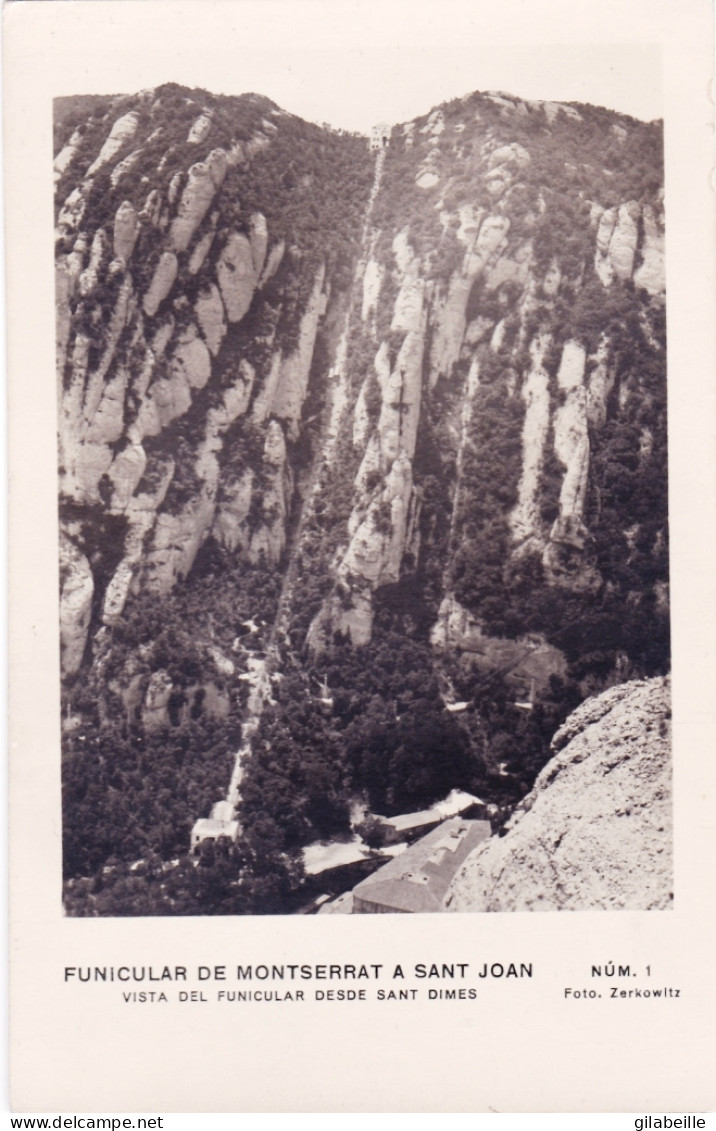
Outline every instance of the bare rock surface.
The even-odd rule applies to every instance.
[[[60,619],[60,630],[62,669],[65,674],[73,674],[79,669],[84,652],[91,615],[94,580],[88,560],[68,538],[61,535],[59,557],[61,580]]]
[[[312,291],[302,318],[295,350],[287,357],[282,360],[271,410],[274,415],[286,422],[291,440],[297,440],[299,433],[299,425],[303,403],[306,396],[309,374],[321,310],[321,297],[325,272],[322,264],[316,274]]]
[[[609,257],[615,276],[622,281],[631,278],[638,240],[638,222],[641,212],[639,204],[633,200],[619,207],[616,225],[609,246]]]
[[[58,182],[62,175],[69,166],[80,143],[82,136],[80,129],[76,128],[65,146],[60,151],[53,162],[54,178],[55,185]]]
[[[258,279],[264,268],[268,243],[268,229],[265,217],[260,213],[255,213],[251,216],[250,225],[250,242],[255,274]]]
[[[375,312],[377,306],[383,274],[383,269],[377,261],[371,258],[367,263],[363,279],[362,314],[362,320],[366,321],[370,314]]]
[[[91,176],[114,157],[126,141],[132,138],[136,132],[139,122],[139,114],[135,111],[131,111],[115,121],[107,138],[102,147],[98,156],[88,170],[87,176]]]
[[[137,214],[131,202],[125,200],[120,206],[116,213],[114,225],[114,238],[113,247],[115,256],[127,262],[132,254],[139,232],[139,226]]]
[[[164,252],[160,257],[148,290],[143,299],[144,312],[151,318],[155,315],[160,305],[168,295],[174,284],[178,271],[178,259],[172,252]]]
[[[493,837],[469,856],[445,897],[448,911],[660,910],[669,908],[672,900],[671,714],[669,677],[620,684],[582,704],[557,732],[551,745],[555,753],[509,821],[505,837]]]
[[[258,285],[262,287],[273,277],[282,261],[285,251],[285,241],[283,239],[273,246],[269,253]]]
[[[228,321],[232,323],[240,321],[246,313],[250,305],[256,284],[256,275],[250,241],[243,233],[233,232],[229,237],[217,263],[217,277]]]
[[[208,160],[206,162],[194,164],[189,170],[187,181],[180,200],[177,212],[170,229],[170,239],[173,250],[181,252],[187,249],[192,238],[212,202],[216,189],[216,179]]]
[[[161,670],[156,672],[151,676],[147,690],[143,707],[142,716],[143,724],[146,730],[156,730],[168,724],[168,705],[173,687],[172,682],[166,671]]]
[[[211,354],[215,357],[220,348],[226,329],[223,304],[218,287],[212,283],[208,289],[202,291],[195,304],[195,310],[198,321]]]
[[[193,389],[200,389],[205,386],[211,374],[211,360],[207,346],[197,334],[194,326],[190,324],[181,335],[170,362],[170,375],[181,383],[185,382]]]
[[[215,237],[215,226],[212,225],[197,241],[191,254],[188,263],[188,268],[189,274],[194,275],[201,269]]]
[[[137,149],[132,152],[115,166],[110,176],[111,185],[115,189],[121,178],[131,170],[137,162],[142,154],[142,149]]]
[[[509,518],[514,536],[519,542],[538,534],[540,529],[540,515],[538,491],[544,451],[550,421],[549,378],[543,366],[544,353],[549,343],[548,335],[543,335],[530,345],[531,366],[522,393],[526,408],[522,437],[522,470],[518,490],[518,503]]]
[[[663,226],[658,220],[653,210],[649,205],[643,208],[644,241],[641,249],[642,263],[634,273],[634,282],[636,286],[644,288],[652,295],[663,294],[665,289],[664,235]]]
[[[211,116],[203,112],[194,122],[189,131],[187,138],[187,142],[193,144],[199,144],[204,141],[211,127]]]

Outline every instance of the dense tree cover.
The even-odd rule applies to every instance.
[[[453,580],[456,596],[468,608],[478,610],[484,618],[486,601],[491,608],[501,600],[507,609],[509,602],[505,589],[504,568],[510,556],[511,536],[507,519],[517,500],[517,488],[522,462],[521,430],[525,404],[509,388],[515,376],[505,359],[483,350],[480,385],[474,399],[463,460],[462,479],[460,483],[455,534],[456,550],[453,562]],[[495,635],[513,635],[508,625],[496,625],[492,622]]]
[[[601,107],[572,103],[581,121],[559,110],[550,122],[540,104],[527,105],[521,110],[503,108],[484,94],[476,93],[464,99],[457,99],[441,107],[447,128],[443,136],[462,147],[463,156],[483,156],[479,149],[486,137],[498,135],[502,145],[515,141],[529,150],[531,162],[526,172],[527,182],[538,184],[546,195],[566,188],[573,197],[583,193],[607,207],[632,199],[654,198],[663,184],[663,131],[661,121],[647,123]],[[456,138],[451,129],[455,124],[466,127]],[[427,121],[427,117],[418,121],[419,127]],[[622,139],[619,130],[625,131],[626,137]]]
[[[59,127],[62,139],[56,150],[69,138],[76,125],[82,131],[81,141],[57,187],[56,200],[60,205],[71,187],[82,182],[115,121],[131,111],[138,115],[138,128],[112,159],[110,168],[139,149],[139,158],[119,181],[119,199],[108,184],[104,197],[104,213],[108,219],[123,199],[128,199],[138,207],[142,206],[150,187],[166,191],[175,173],[185,173],[189,166],[218,145],[230,145],[233,140],[247,141],[275,106],[270,100],[252,95],[218,97],[202,90],[191,91],[174,83],[168,83],[143,95],[97,100],[89,104],[91,111],[87,116],[85,100],[65,117]],[[212,132],[207,148],[187,141],[188,131],[205,108],[212,115]]]
[[[130,862],[152,850],[165,860],[186,850],[191,825],[225,795],[240,737],[240,724],[247,694],[246,684],[218,668],[213,649],[234,663],[237,677],[247,665],[249,641],[244,623],[252,617],[259,628],[273,622],[280,583],[279,573],[237,561],[213,543],[200,554],[190,580],[162,598],[147,595],[131,598],[116,626],[104,629],[95,644],[92,667],[66,690],[65,713],[74,722],[65,737],[63,771],[66,876],[90,875],[111,856]],[[173,687],[163,721],[154,730],[143,725],[142,714],[150,675],[165,671]],[[250,634],[251,648],[261,647],[262,637]]]
[[[581,325],[596,337],[598,327],[608,327],[613,349],[616,382],[605,427],[590,429],[591,456],[586,521],[590,539],[584,551],[572,551],[572,566],[577,574],[584,564],[596,568],[599,588],[557,587],[546,575],[538,552],[512,558],[507,517],[514,503],[521,468],[520,425],[523,403],[509,392],[510,372],[499,354],[491,356],[474,403],[458,511],[458,548],[453,559],[452,574],[456,596],[493,635],[515,637],[531,631],[554,637],[571,662],[584,662],[585,655],[625,654],[640,672],[651,675],[667,669],[669,658],[668,617],[660,608],[655,583],[668,581],[665,343],[660,309],[647,309],[632,289],[614,287],[615,293],[602,302],[600,320],[594,291],[581,305]],[[557,493],[564,473],[550,448],[541,471],[542,509],[545,536],[556,514]],[[567,331],[579,336],[577,317]],[[564,568],[570,568],[569,551],[564,548]]]
[[[252,914],[276,914],[296,911],[304,897],[299,893],[302,876],[301,863],[295,855],[276,853],[273,829],[258,828],[252,842],[245,838],[236,846],[227,838],[205,843],[198,857],[183,856],[168,862],[162,861],[156,853],[148,852],[141,861],[130,864],[113,858],[92,877],[73,879],[65,885],[65,904],[68,914],[80,916],[150,916]]]
[[[283,681],[275,706],[264,713],[250,758],[245,762],[240,813],[244,830],[251,836],[255,823],[270,821],[283,853],[310,842],[347,834],[350,806],[357,797],[373,812],[389,815],[426,808],[454,788],[463,788],[502,808],[524,796],[549,756],[549,744],[554,731],[584,696],[575,678],[552,677],[529,713],[516,707],[516,683],[445,655],[442,660],[443,674],[439,674],[432,649],[423,638],[376,627],[371,645],[353,650],[338,639],[316,665],[308,662]],[[448,674],[458,698],[470,704],[466,712],[456,715],[446,711],[438,681]],[[332,704],[324,704],[318,678],[326,680]]]
[[[132,110],[139,114],[139,126],[111,161],[92,176],[83,226],[111,229],[118,206],[126,199],[141,211],[150,190],[158,190],[162,201],[172,181],[181,192],[189,167],[220,146],[229,151],[236,142],[244,147],[244,156],[229,171],[214,204],[219,217],[206,217],[200,233],[216,220],[219,231],[248,231],[251,214],[261,211],[266,217],[272,244],[283,238],[301,249],[301,253],[325,260],[337,287],[348,287],[373,170],[363,137],[319,127],[292,115],[274,113],[276,105],[259,95],[217,96],[168,84],[146,97],[117,99],[107,108],[104,102],[84,121],[81,142],[57,186],[55,197],[58,210],[72,188],[83,180],[116,118]],[[139,285],[150,278],[162,246],[162,232],[151,224],[144,224],[133,259]],[[200,144],[187,141],[188,132],[200,113],[207,111],[212,121],[206,140]],[[197,287],[209,275],[223,244],[217,240],[194,283]],[[115,186],[111,182],[112,168],[131,153],[134,161]],[[189,253],[183,253],[180,268],[185,265]]]
[[[373,171],[364,138],[321,128],[291,115],[275,113],[274,103],[255,95],[225,98],[168,84],[146,96],[102,101],[85,122],[81,144],[56,189],[57,207],[84,175],[116,118],[132,109],[140,117],[137,132],[114,157],[85,184],[86,205],[81,227],[91,236],[103,229],[107,239],[92,295],[74,300],[65,382],[71,381],[73,341],[80,332],[90,338],[89,371],[95,370],[108,344],[108,326],[121,286],[128,280],[140,295],[148,287],[160,256],[166,249],[166,227],[175,212],[187,169],[218,146],[243,145],[243,157],[232,167],[188,250],[180,254],[171,318],[177,331],[193,320],[193,303],[216,278],[216,263],[232,231],[249,233],[253,215],[261,211],[267,219],[270,249],[282,242],[287,246],[278,270],[254,300],[244,319],[228,326],[207,387],[193,394],[191,408],[157,437],[146,438],[148,462],[141,490],[154,489],[173,461],[172,480],[161,509],[176,516],[200,486],[190,450],[201,440],[207,409],[220,403],[225,385],[235,381],[239,361],[251,364],[255,371],[254,398],[258,395],[277,347],[286,355],[296,347],[302,317],[320,265],[324,266],[334,304],[349,286]],[[155,332],[167,324],[168,303],[152,319],[136,309],[123,331],[110,360],[106,381],[113,379],[120,366],[127,366],[135,378],[150,361],[154,383],[171,373],[171,349],[157,359],[148,352]],[[125,199],[141,210],[150,191],[157,190],[163,218],[160,224],[143,221],[129,269],[109,272],[114,215]],[[259,495],[262,484],[258,451],[263,437],[246,416],[232,428],[219,457],[236,478],[247,465],[260,470],[254,493]],[[188,270],[191,253],[198,240],[215,228],[216,235],[201,268],[193,274]],[[211,115],[209,134],[201,145],[187,142],[187,133],[201,111]],[[141,403],[132,386],[127,397],[124,427],[131,423]],[[116,163],[131,153],[132,165],[113,187],[110,174]],[[321,392],[328,364],[315,357]],[[173,205],[166,195],[172,181],[176,185]],[[107,479],[102,486],[110,502],[112,487]]]
[[[59,506],[60,521],[72,529],[74,543],[79,551],[85,555],[90,563],[95,581],[95,589],[93,593],[92,614],[95,619],[99,614],[102,595],[122,556],[123,542],[127,527],[127,521],[124,515],[110,514],[99,505],[89,508],[77,506],[72,500],[62,499]],[[65,579],[60,570],[60,590]]]
[[[274,709],[265,711],[245,772],[240,813],[249,828],[257,813],[271,817],[284,832],[286,848],[347,831],[350,801],[362,795],[373,810],[387,814],[421,808],[444,796],[452,787],[475,788],[484,777],[476,746],[443,707],[430,648],[425,641],[377,627],[370,645],[354,650],[338,640],[316,664],[306,661],[302,672],[284,677]],[[319,689],[319,677],[328,683],[331,705],[325,704]]]
[[[97,731],[81,732],[67,743],[63,767],[64,828],[64,869],[67,877],[92,875],[112,857],[130,862],[154,853],[163,860],[185,852],[196,814],[206,812],[222,797],[233,765],[232,752],[238,740],[237,728],[204,717],[200,720],[191,720],[158,735],[134,732],[125,738],[121,724],[106,724]]]
[[[110,95],[73,95],[69,96],[58,96],[53,101],[53,151],[55,155],[68,143],[76,128],[82,129],[91,118],[97,116],[101,119],[108,109],[120,100]]]
[[[353,420],[351,411],[344,412],[336,440],[334,458],[330,466],[321,459],[323,434],[319,421],[326,422],[326,410],[330,408],[326,395],[326,383],[331,361],[328,335],[319,333],[303,417],[314,420],[305,431],[294,455],[298,457],[300,467],[310,466],[315,476],[315,488],[310,507],[305,507],[300,544],[297,548],[297,575],[301,578],[292,595],[289,637],[296,652],[302,651],[310,624],[332,587],[330,563],[341,545],[345,544],[353,499],[355,481],[363,453],[353,442]],[[374,361],[379,345],[378,331],[362,322],[357,302],[349,312],[347,364],[349,406],[353,409],[364,382],[368,385],[371,419],[374,424],[380,410],[381,396],[375,375]]]
[[[462,250],[455,236],[458,208],[463,205],[509,217],[511,242],[532,236],[536,268],[544,272],[555,256],[568,279],[577,279],[595,252],[589,217],[593,201],[606,209],[632,199],[653,204],[663,183],[663,136],[660,122],[646,123],[596,107],[576,105],[581,121],[559,112],[551,122],[540,105],[524,106],[521,111],[508,110],[480,93],[442,105],[443,130],[433,134],[428,115],[417,119],[409,137],[394,130],[386,162],[383,188],[375,204],[375,223],[382,232],[376,248],[383,262],[389,265],[392,236],[405,227],[414,250],[423,255],[427,277],[445,281],[461,262]],[[503,194],[493,195],[489,188],[490,153],[516,143],[529,153],[528,164],[509,167],[513,185]],[[416,183],[425,170],[439,174],[439,185],[425,190]]]

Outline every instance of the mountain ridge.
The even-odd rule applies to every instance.
[[[546,760],[554,728],[582,698],[615,682],[662,673],[668,666],[668,550],[661,128],[601,109],[474,93],[395,128],[377,159],[363,137],[306,123],[259,96],[222,97],[169,85],[118,101],[76,105],[62,117],[57,144],[58,367],[60,412],[66,876],[84,884],[110,860],[173,859],[187,849],[190,826],[223,798],[241,753],[240,796],[232,796],[243,834],[226,879],[238,909],[282,908],[299,881],[298,852],[314,838],[345,835],[360,798],[380,813],[427,805],[457,786],[509,807],[525,793]],[[102,834],[89,834],[88,793],[102,815]]]

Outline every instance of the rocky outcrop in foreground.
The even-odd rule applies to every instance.
[[[445,897],[447,911],[655,910],[669,908],[672,898],[672,871],[670,687],[668,677],[625,683],[583,703],[557,732],[551,745],[556,752],[508,823],[506,836],[492,839],[469,856]]]

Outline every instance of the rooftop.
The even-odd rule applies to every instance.
[[[458,789],[453,789],[443,801],[436,803],[428,809],[400,815],[390,818],[378,817],[381,823],[389,825],[396,831],[403,831],[429,824],[438,822],[466,811],[476,805],[484,805],[480,798]]]
[[[444,822],[354,888],[354,911],[382,910],[408,913],[442,911],[442,902],[452,879],[466,858],[478,844],[490,836],[490,823],[454,817]]]
[[[349,842],[341,842],[319,843],[307,846],[303,851],[303,862],[305,873],[309,875],[316,875],[333,868],[344,866],[369,858],[372,854],[371,849],[366,846],[360,838],[356,837]],[[381,850],[381,855],[396,855],[404,850],[405,846],[401,844]]]
[[[353,892],[347,892],[342,894],[330,903],[325,903],[318,909],[318,914],[351,914],[353,909]]]
[[[196,821],[192,829],[191,838],[192,848],[200,842],[209,839],[215,839],[224,836],[236,841],[240,824],[235,820],[231,821],[211,818],[204,818]]]

